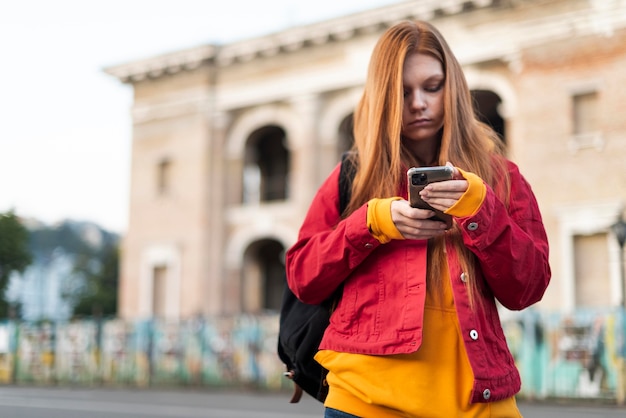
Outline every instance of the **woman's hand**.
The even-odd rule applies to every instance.
[[[412,208],[407,200],[396,200],[391,203],[391,210],[392,220],[399,231],[405,239],[428,239],[445,233],[446,229],[446,225],[442,222],[428,219],[435,215],[433,211],[416,208]]]
[[[426,186],[420,193],[421,198],[432,207],[438,210],[444,211],[455,205],[469,187],[468,181],[463,178],[458,169],[455,169],[449,161],[446,165],[454,168],[454,175],[452,180],[431,183]]]

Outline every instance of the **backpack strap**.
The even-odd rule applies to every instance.
[[[301,386],[294,382],[294,392],[290,400],[290,403],[297,403],[300,401],[304,391],[303,390]],[[293,380],[294,376],[294,370],[290,370],[283,373],[283,376],[287,377],[289,379]]]

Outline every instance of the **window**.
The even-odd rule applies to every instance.
[[[598,95],[596,91],[580,94],[573,95],[573,119],[574,135],[580,135],[594,133],[598,131],[597,109]]]
[[[476,117],[480,120],[493,128],[496,132],[502,141],[506,143],[505,126],[505,121],[500,113],[500,108],[502,104],[502,98],[492,91],[486,90],[472,90],[471,93]]]
[[[167,276],[168,270],[166,266],[156,266],[153,270],[153,281],[152,304],[152,313],[154,318],[164,318],[166,311],[166,292]]]
[[[572,99],[572,136],[569,143],[570,151],[574,152],[584,148],[594,148],[601,150],[604,144],[601,134],[598,105],[599,101],[599,96],[596,90],[573,94]]]
[[[286,135],[284,130],[277,126],[265,126],[253,132],[248,139],[245,153],[243,179],[243,191],[242,202],[251,203],[285,200],[288,196],[289,152],[286,147]]]
[[[152,243],[145,246],[141,253],[139,270],[138,285],[135,296],[138,301],[137,314],[142,317],[156,317],[164,319],[179,319],[181,314],[181,276],[182,254],[180,246],[173,243]],[[187,305],[185,313],[188,314],[190,308]]]
[[[169,159],[164,159],[159,162],[157,169],[157,192],[159,195],[163,195],[167,194],[170,190],[171,186],[171,180],[172,164]]]
[[[354,143],[354,136],[353,132],[354,122],[352,113],[344,118],[339,127],[338,136],[338,148],[337,161],[339,161],[344,152],[349,151],[352,147]]]
[[[559,300],[564,312],[571,312],[578,306],[597,306],[601,303],[605,306],[614,306],[620,303],[621,286],[617,267],[618,247],[616,240],[607,234],[618,215],[622,210],[622,204],[617,197],[614,201],[601,203],[593,202],[580,202],[570,205],[561,205],[555,211],[559,226],[560,234],[562,238],[560,266],[560,277],[559,284],[562,288],[560,292],[554,294],[555,301]]]
[[[280,309],[283,293],[286,281],[285,274],[284,256],[285,248],[281,243],[272,239],[262,239],[251,244],[246,250],[244,255],[241,293],[242,307],[243,312],[253,313],[263,310],[272,310],[276,311]]]
[[[578,235],[574,236],[574,269],[576,288],[575,292],[576,296],[576,306],[581,307],[604,307],[611,306],[611,287],[609,265],[609,259],[607,249],[607,235],[604,233],[589,235]]]

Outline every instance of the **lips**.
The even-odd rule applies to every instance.
[[[420,118],[413,121],[408,125],[416,127],[430,124],[432,122],[430,119],[426,118]]]

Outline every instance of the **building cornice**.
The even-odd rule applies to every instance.
[[[433,20],[486,8],[547,7],[546,3],[533,6],[534,0],[412,0],[312,24],[294,27],[275,33],[222,45],[206,45],[107,68],[103,71],[125,83],[129,83],[195,69],[206,63],[219,67],[224,67],[257,59],[290,53],[308,47],[346,41],[360,35],[379,32],[400,20],[407,19]],[[626,9],[617,2],[591,1],[588,6],[581,9],[564,11],[558,16],[553,15],[532,19],[515,26],[500,27],[472,32],[471,43],[463,41],[464,46],[454,51],[462,64],[469,64],[497,59],[502,59],[508,62],[514,62],[523,48],[541,43],[570,37],[592,34],[610,36],[614,31],[626,27]]]
[[[436,16],[453,15],[469,10],[488,7],[494,5],[494,0],[421,0],[404,2],[362,12],[313,24],[294,27],[269,35],[232,43],[224,46],[219,52],[216,58],[217,63],[221,66],[226,66],[238,61],[245,62],[257,58],[292,52],[308,46],[317,46],[335,42],[345,41],[360,34],[376,32],[404,19],[414,19],[429,20]]]
[[[378,31],[402,19],[416,19],[429,20],[436,16],[447,16],[462,13],[466,11],[489,7],[502,1],[492,0],[421,0],[419,1],[407,1],[312,24],[294,27],[275,33],[222,45],[207,45],[178,51],[111,67],[105,68],[104,71],[125,83],[132,83],[150,78],[157,78],[167,74],[173,74],[181,71],[196,69],[206,62],[211,62],[221,66],[227,66],[237,62],[247,62],[257,58],[274,56],[283,53],[290,53],[309,46],[318,46],[334,42],[345,41],[360,34]]]
[[[214,45],[204,45],[194,48],[186,49],[120,65],[106,68],[103,70],[108,74],[113,76],[125,83],[134,83],[149,78],[157,78],[167,74],[174,74],[181,71],[193,70],[199,67],[205,62],[214,60],[214,59],[219,48]]]

